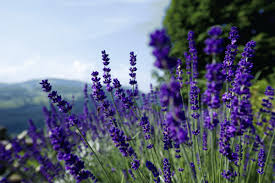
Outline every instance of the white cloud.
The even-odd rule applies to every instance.
[[[79,61],[80,60],[77,60],[73,61],[73,67],[77,73],[82,73],[88,70],[88,64],[84,64]]]
[[[93,62],[88,61],[74,60],[69,61],[67,60],[60,60],[55,58],[51,59],[44,59],[39,57],[41,56],[36,56],[23,61],[23,64],[19,65],[8,65],[0,67],[0,82],[19,82],[39,78],[46,78],[50,77],[68,79],[80,80],[85,82],[89,80],[91,69],[98,67],[95,63],[93,66]]]
[[[25,60],[21,65],[7,65],[0,68],[0,82],[20,82],[35,79],[56,78],[77,80],[85,82],[90,82],[91,76],[91,72],[97,69],[102,77],[102,66],[100,62],[86,61],[77,59],[69,61],[67,60],[60,60],[60,58],[44,59],[38,55]],[[112,68],[111,73],[112,78],[118,78],[123,86],[129,86],[129,79],[130,79],[128,66],[122,65],[124,64],[119,64],[119,66]],[[137,71],[137,79],[140,91],[149,91],[149,87],[150,83],[154,83],[149,72],[144,74],[142,71]]]

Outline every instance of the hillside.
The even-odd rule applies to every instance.
[[[48,106],[49,102],[46,94],[42,90],[40,84],[39,85],[40,80],[31,80],[26,82],[11,84],[6,84],[0,83],[0,126],[3,126],[7,128],[9,134],[15,134],[20,132],[28,127],[28,120],[33,119],[36,124],[41,128],[44,124],[44,117],[42,109],[43,106]],[[49,79],[52,85],[54,90],[58,90],[59,94],[65,97],[68,101],[72,102],[72,95],[75,99],[73,110],[77,112],[82,111],[83,105],[83,90],[85,83],[80,82],[71,80],[53,79]]]

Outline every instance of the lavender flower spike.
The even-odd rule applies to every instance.
[[[177,60],[173,57],[170,57],[169,54],[170,51],[172,46],[171,43],[170,39],[164,29],[160,30],[157,30],[153,33],[150,36],[151,40],[149,44],[151,46],[154,48],[153,52],[152,52],[155,57],[156,57],[156,61],[154,63],[155,66],[161,69],[166,69],[170,70],[174,68],[177,64]]]
[[[193,74],[192,78],[196,79],[197,77],[198,79],[198,63],[197,50],[195,46],[194,36],[194,32],[193,31],[189,31],[188,35],[189,47],[189,52],[192,59],[192,64]]]
[[[136,65],[135,67],[136,63],[136,55],[134,55],[134,52],[130,52],[130,64],[131,66],[129,70],[130,70],[130,74],[129,74],[131,78],[129,82],[129,84],[133,86],[133,85],[137,84],[136,77],[136,73],[135,73],[137,70]]]
[[[258,155],[258,163],[259,169],[256,171],[260,174],[263,174],[264,172],[263,167],[264,169],[265,163],[265,153],[263,148],[261,148]]]
[[[238,30],[236,26],[235,28],[233,25],[229,34],[229,39],[231,40],[231,44],[227,45],[225,53],[225,57],[223,63],[223,74],[226,75],[226,79],[228,82],[232,81],[235,72],[234,67],[234,61],[237,54],[238,48],[237,44],[236,43],[239,38]]]
[[[217,37],[220,36],[222,34],[222,30],[220,26],[213,26],[208,33],[211,37],[206,39],[205,42],[206,47],[204,48],[204,52],[209,55],[215,55],[221,53],[223,50],[223,39]]]
[[[171,173],[170,166],[168,159],[165,158],[163,161],[163,170],[164,176],[165,180],[164,178],[165,183],[172,183],[171,177]]]
[[[49,82],[48,84],[48,80],[42,80],[42,82],[40,84],[42,85],[43,91],[44,91],[50,94],[48,94],[48,98],[51,99],[52,103],[57,103],[57,107],[58,106],[60,111],[64,113],[69,113],[67,112],[71,111],[72,107],[70,103],[62,99],[63,98],[59,95],[58,95],[57,91],[51,91],[52,87],[51,86]]]
[[[149,161],[146,161],[146,167],[147,167],[149,171],[151,171],[154,177],[155,177],[154,181],[156,182],[154,183],[160,183],[159,173],[157,169],[153,163]]]
[[[107,91],[111,92],[113,88],[112,89],[111,82],[111,77],[110,73],[111,69],[108,67],[106,66],[108,66],[110,62],[108,61],[110,60],[108,56],[110,55],[106,54],[106,52],[104,49],[102,52],[102,58],[104,67],[103,69],[104,73],[103,76],[104,80],[103,83],[107,85],[106,86]]]

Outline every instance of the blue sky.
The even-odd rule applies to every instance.
[[[135,51],[137,55],[137,66],[138,68],[137,77],[140,89],[144,91],[149,91],[149,84],[155,82],[151,78],[151,71],[153,68],[154,59],[151,54],[152,49],[148,46],[149,38],[149,34],[157,28],[161,28],[161,23],[166,9],[169,4],[169,0],[27,0],[21,1],[10,0],[1,2],[0,11],[0,20],[1,24],[0,33],[0,82],[16,82],[25,81],[31,79],[40,79],[52,77],[78,80],[90,82],[90,73],[95,70],[102,71],[101,51],[104,49],[110,54],[111,61],[112,75],[119,78],[122,84],[128,84],[129,78],[128,72],[129,64],[129,51]]]

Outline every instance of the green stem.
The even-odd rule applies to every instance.
[[[117,113],[117,114],[119,117],[121,124],[122,126],[123,124],[122,125],[123,121],[121,116],[116,105],[115,101],[114,100],[113,94],[111,91],[111,95],[112,101],[115,107],[115,109]]]
[[[272,138],[270,142],[268,153],[266,160],[266,163],[263,169],[264,169],[264,173],[261,175],[259,176],[262,177],[260,176],[264,177],[265,171],[267,166],[269,162],[269,158],[271,153],[273,143],[275,134],[275,129],[273,129],[273,133]]]
[[[249,169],[247,179],[247,181],[245,182],[249,183],[251,171],[253,167],[254,162],[252,162],[251,164],[250,162]],[[252,142],[250,146],[249,155],[251,154],[253,147],[253,143],[255,142]]]
[[[190,161],[188,159],[187,154],[184,147],[181,149],[183,149],[183,153],[185,161],[187,162],[187,167],[188,165],[191,175],[191,179],[192,177],[193,182],[197,183],[197,181],[196,176],[195,178],[192,170],[190,166]]]
[[[204,176],[204,170],[201,159],[200,158],[200,151],[198,143],[198,137],[196,137],[196,142],[198,154],[198,159],[200,163],[201,167],[202,175],[203,181],[205,179]]]

